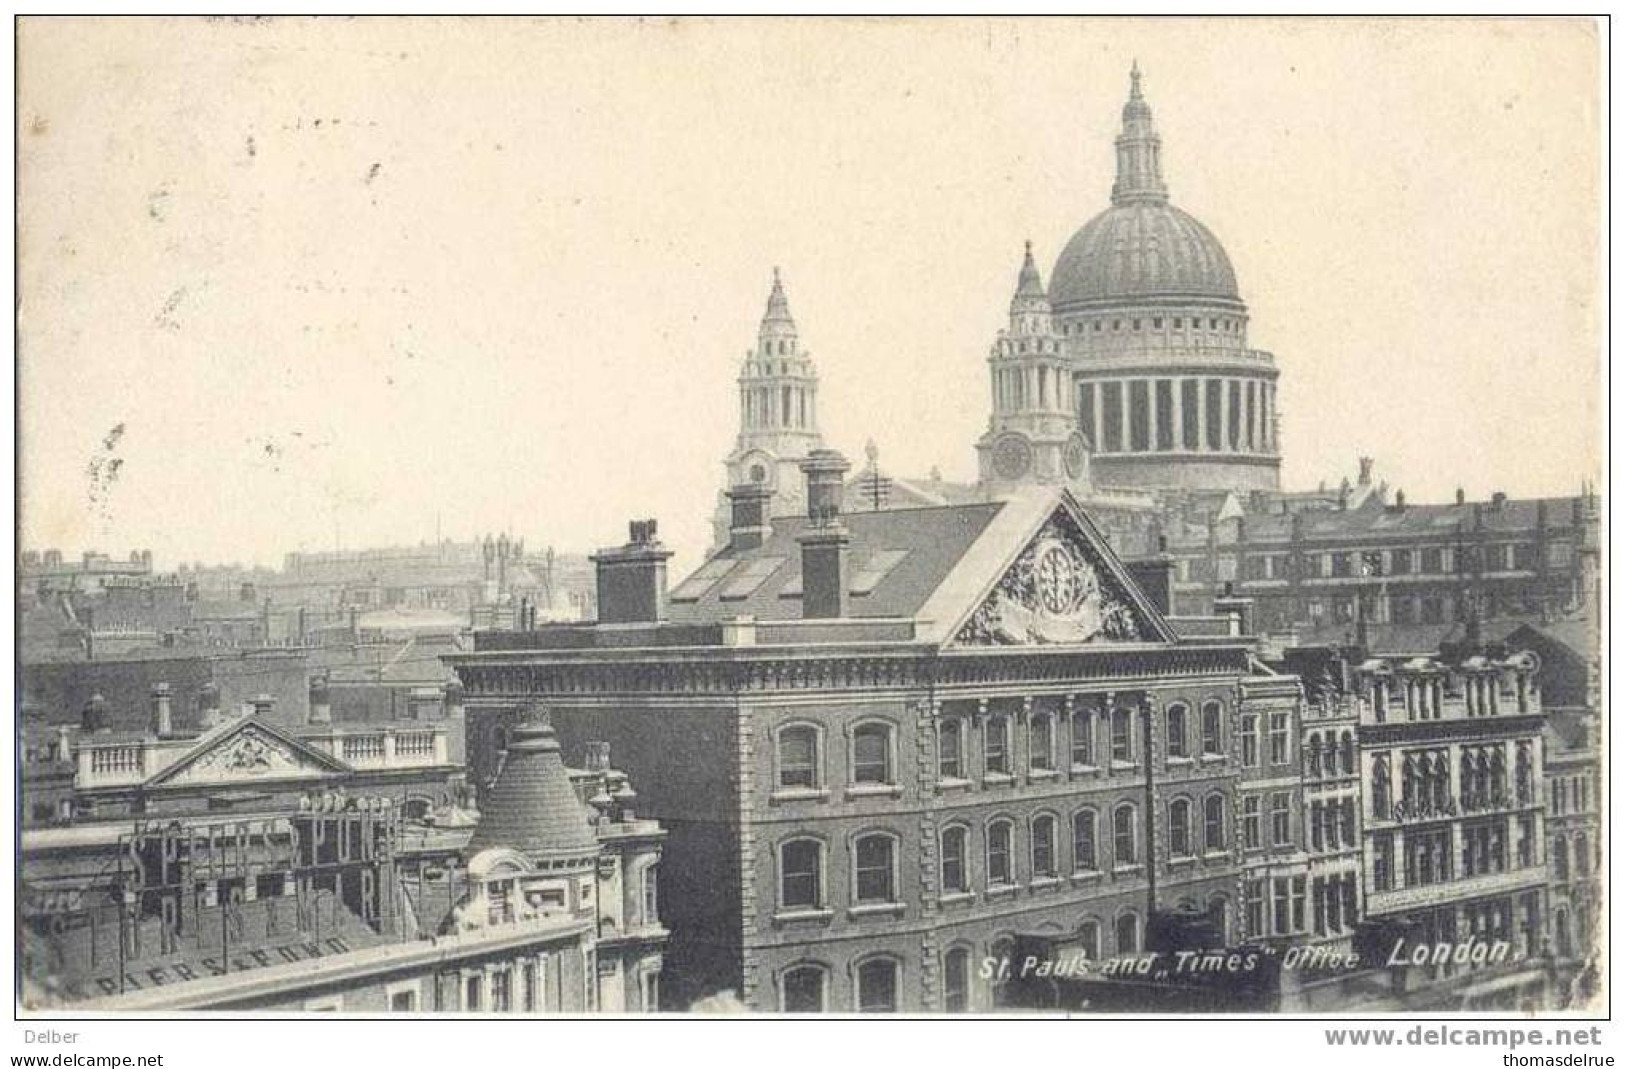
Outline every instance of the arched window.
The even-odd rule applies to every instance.
[[[1111,715],[1111,733],[1112,761],[1118,763],[1133,763],[1132,727],[1132,712],[1125,708],[1114,709]]]
[[[1212,756],[1223,755],[1223,705],[1218,701],[1214,700],[1203,703],[1201,715],[1202,754]]]
[[[856,839],[854,845],[854,881],[855,901],[859,903],[887,903],[896,901],[895,842],[892,836],[882,833],[869,833]]]
[[[1080,925],[1078,933],[1078,945],[1080,953],[1087,959],[1094,960],[1100,957],[1100,923],[1093,919],[1087,919]]]
[[[1128,802],[1118,806],[1113,813],[1114,864],[1118,866],[1130,865],[1135,863],[1137,857],[1135,827],[1135,807]]]
[[[1031,851],[1032,873],[1035,878],[1054,877],[1057,873],[1055,857],[1055,821],[1052,816],[1041,814],[1033,819],[1031,827]]]
[[[1583,877],[1589,874],[1590,862],[1590,855],[1587,837],[1583,832],[1577,834],[1574,839],[1573,858],[1576,875]]]
[[[800,838],[787,841],[780,846],[780,895],[781,907],[787,910],[821,908],[823,904],[823,845],[818,839]]]
[[[963,1013],[969,1010],[970,951],[961,946],[946,951],[943,960],[944,1011],[950,1013]]]
[[[1344,732],[1341,737],[1342,769],[1342,775],[1356,775],[1356,755],[1354,735],[1350,732]]]
[[[819,757],[819,730],[811,725],[792,725],[781,728],[778,735],[778,784],[781,789],[815,789],[821,786],[821,773]]]
[[[941,834],[941,869],[942,891],[945,895],[968,892],[968,877],[966,861],[968,833],[964,826],[951,826],[944,829]]]
[[[1054,769],[1053,738],[1053,721],[1048,713],[1039,713],[1031,718],[1029,726],[1029,768],[1033,771],[1048,771]]]
[[[964,779],[963,748],[963,720],[957,717],[942,720],[938,726],[938,773],[940,779],[949,780]]]
[[[1097,847],[1097,819],[1095,811],[1091,809],[1083,809],[1074,814],[1072,821],[1073,867],[1075,872],[1086,872],[1098,870]]]
[[[793,967],[782,974],[780,983],[782,1011],[788,1013],[820,1013],[826,1011],[827,970],[823,965],[805,964]]]
[[[1231,938],[1231,922],[1228,896],[1220,892],[1216,892],[1210,896],[1207,909],[1208,916],[1214,923],[1218,933],[1221,945],[1229,945]]]
[[[858,965],[856,972],[857,988],[857,1011],[865,1013],[883,1013],[896,1012],[898,984],[897,963],[889,958],[872,958]]]
[[[1204,800],[1204,826],[1203,845],[1204,851],[1210,852],[1221,851],[1226,847],[1224,795],[1214,793],[1207,796]]]
[[[1167,754],[1169,758],[1184,758],[1189,756],[1187,729],[1187,707],[1179,702],[1168,706],[1165,711],[1166,741]]]
[[[853,732],[852,780],[858,784],[893,784],[891,741],[892,734],[890,726],[882,723],[866,723],[856,727]]]
[[[1172,857],[1188,857],[1191,853],[1190,817],[1190,804],[1188,800],[1181,798],[1169,802],[1168,809],[1169,851]]]
[[[1557,879],[1564,880],[1569,879],[1569,856],[1567,839],[1557,836],[1553,841],[1553,858]]]
[[[987,876],[990,885],[1005,885],[1013,882],[1012,861],[1012,848],[1013,828],[1009,820],[995,820],[988,826],[987,839]]]
[[[1139,925],[1137,915],[1131,912],[1122,915],[1116,920],[1115,929],[1116,950],[1119,955],[1139,953]]]
[[[1322,747],[1320,735],[1316,733],[1310,736],[1308,744],[1306,748],[1309,774],[1315,778],[1322,777]]]

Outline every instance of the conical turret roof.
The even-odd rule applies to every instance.
[[[599,845],[589,823],[589,817],[570,780],[546,709],[540,706],[528,707],[512,731],[497,777],[481,804],[480,820],[466,849],[470,856],[491,847],[509,847],[538,862],[590,857],[598,853]]]

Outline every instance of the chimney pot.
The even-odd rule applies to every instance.
[[[325,672],[312,675],[309,682],[308,723],[315,725],[331,724],[332,720],[328,677]]]
[[[844,476],[851,466],[837,450],[819,449],[811,452],[799,465],[806,477],[810,528],[800,535],[802,575],[802,616],[809,619],[840,618],[847,613],[847,558],[850,536],[840,521],[840,505],[844,490]]]
[[[269,694],[261,693],[251,699],[252,713],[255,717],[270,718],[274,706],[274,699]]]

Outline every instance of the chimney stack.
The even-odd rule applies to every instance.
[[[1168,553],[1166,536],[1159,536],[1156,556],[1123,562],[1131,577],[1146,595],[1148,599],[1160,613],[1167,615],[1171,613],[1173,576],[1175,562]]]
[[[731,507],[730,537],[729,545],[736,553],[761,546],[770,533],[769,508],[772,492],[768,487],[760,484],[743,484],[726,491]]]
[[[464,714],[464,687],[460,680],[455,678],[444,684],[443,715],[446,718],[461,718]]]
[[[269,694],[261,693],[251,699],[252,715],[262,719],[270,719],[274,705],[274,700]]]
[[[604,549],[590,557],[596,568],[598,622],[602,624],[640,623],[657,623],[665,618],[667,605],[667,562],[673,554],[658,541],[656,520],[650,519],[629,523],[629,542],[621,547]]]
[[[1464,488],[1458,487],[1455,493],[1455,502],[1457,506],[1463,506],[1466,502],[1466,498]]]
[[[1249,636],[1254,634],[1254,618],[1255,598],[1235,595],[1233,582],[1226,581],[1222,595],[1214,599],[1213,606],[1216,615],[1229,616],[1232,620],[1232,635]]]
[[[800,466],[806,478],[809,528],[797,538],[801,546],[803,589],[802,602],[804,619],[837,618],[847,615],[847,556],[851,536],[841,522],[840,506],[844,491],[844,478],[851,465],[837,450],[819,449],[811,452]]]
[[[167,682],[159,682],[152,688],[152,722],[151,726],[153,734],[160,738],[169,738],[173,733],[172,707],[171,700],[171,688]]]
[[[200,690],[198,701],[199,705],[198,719],[200,730],[207,730],[219,724],[221,719],[220,710],[220,693],[218,685],[211,681],[205,683]]]
[[[308,723],[314,725],[328,725],[332,723],[332,717],[327,673],[323,672],[311,676],[309,683]]]

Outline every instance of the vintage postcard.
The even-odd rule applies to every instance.
[[[26,1018],[248,1015],[959,1015],[1599,1016],[1606,1013],[1603,276],[1605,19],[315,18],[293,17],[23,18],[17,21],[17,1011]]]

